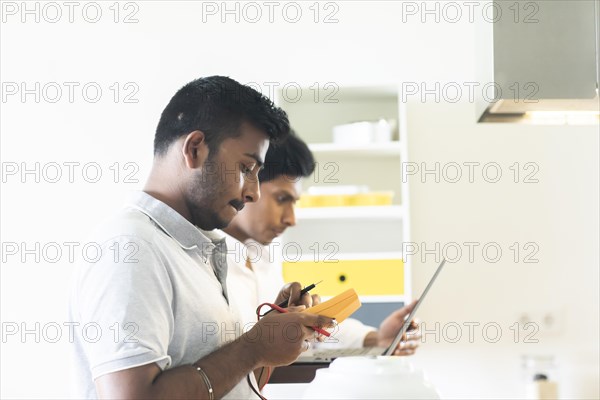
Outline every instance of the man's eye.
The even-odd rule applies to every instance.
[[[247,166],[243,164],[241,169],[244,174],[248,174],[252,173],[252,171],[254,167],[252,166]]]

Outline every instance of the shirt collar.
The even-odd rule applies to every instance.
[[[171,237],[184,249],[189,250],[196,248],[200,248],[202,252],[212,251],[215,247],[219,250],[225,249],[225,237],[221,234],[215,231],[205,231],[195,226],[173,209],[161,201],[142,191],[136,191],[132,196],[128,205],[138,210],[146,215],[154,221],[165,233]]]

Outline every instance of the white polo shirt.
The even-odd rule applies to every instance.
[[[251,239],[243,243],[224,232],[219,232],[225,236],[227,247],[227,260],[228,266],[227,285],[232,309],[239,313],[240,318],[246,331],[257,322],[256,307],[265,302],[273,303],[285,283],[282,274],[281,264],[275,260],[269,248]],[[246,257],[251,261],[252,269],[246,267]]]
[[[227,342],[234,340],[241,333],[241,324],[229,306],[225,282],[227,273],[225,240],[213,233],[201,231],[171,208],[144,192],[138,192],[125,208],[99,228],[90,241],[100,252],[76,268],[69,313],[74,326],[75,396],[79,398],[97,398],[94,380],[102,375],[155,362],[163,370],[193,363],[212,352]],[[257,398],[244,378],[224,397],[229,398]],[[250,374],[255,386],[254,375]]]

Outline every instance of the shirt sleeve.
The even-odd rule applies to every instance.
[[[79,312],[78,328],[85,353],[88,358],[93,380],[102,375],[155,362],[163,370],[170,365],[171,359],[167,352],[169,343],[173,334],[174,320],[172,309],[173,290],[165,265],[148,242],[138,237],[130,236],[121,236],[98,245],[98,256],[82,265],[76,300]]]
[[[354,348],[363,348],[364,340],[368,333],[376,331],[376,328],[364,324],[358,320],[350,318],[348,318],[338,325],[337,331],[334,331],[331,337],[326,340],[327,345],[334,345],[335,347]]]

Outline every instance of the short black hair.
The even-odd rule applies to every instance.
[[[266,155],[264,167],[259,173],[259,182],[262,183],[275,179],[279,176],[284,175],[295,178],[308,177],[314,172],[315,166],[315,159],[307,144],[298,137],[292,129],[289,135],[283,140],[277,143],[270,145]]]
[[[210,153],[217,149],[224,139],[240,135],[239,126],[244,122],[248,122],[268,135],[270,141],[276,142],[289,134],[290,127],[287,115],[283,110],[275,106],[272,101],[251,87],[243,85],[228,77],[220,76],[211,76],[197,79],[187,84],[177,91],[163,111],[157,127],[154,142],[154,155],[162,155],[166,153],[170,145],[180,137],[196,130],[204,132]]]

